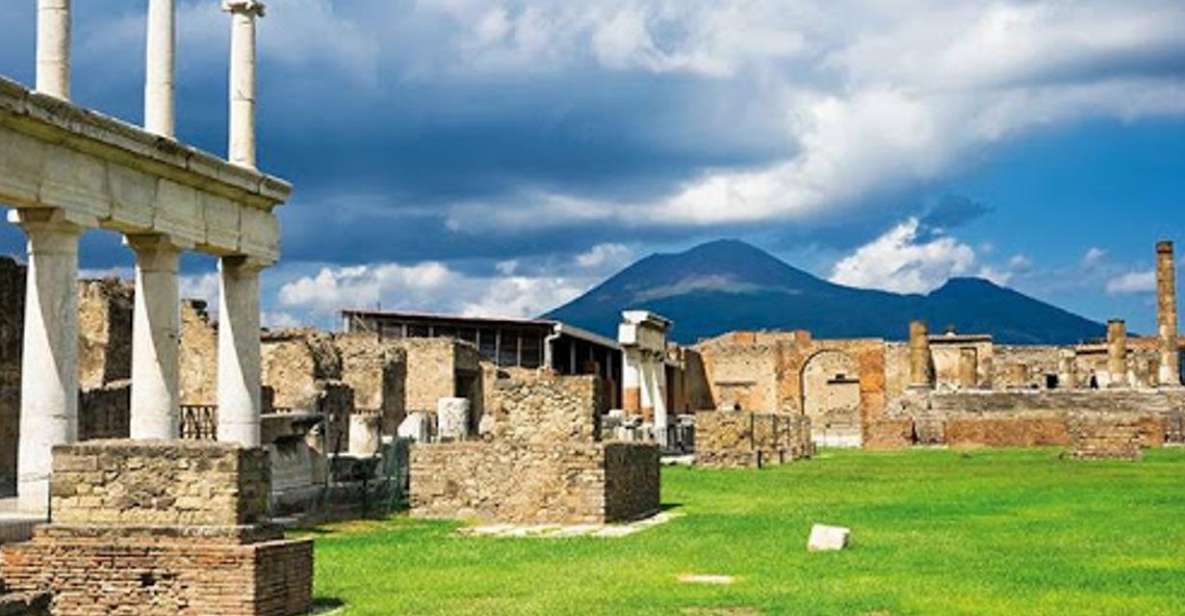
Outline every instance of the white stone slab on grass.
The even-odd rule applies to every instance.
[[[807,548],[811,552],[844,550],[849,544],[851,531],[847,528],[816,524],[812,526]]]

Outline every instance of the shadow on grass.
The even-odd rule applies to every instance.
[[[346,605],[344,601],[338,598],[324,597],[318,597],[313,599],[310,615],[326,615],[335,613],[343,609]]]
[[[661,503],[659,508],[660,512],[666,512],[676,510],[681,508],[685,505],[682,503]]]

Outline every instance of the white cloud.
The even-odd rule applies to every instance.
[[[921,223],[915,218],[910,218],[838,262],[834,267],[830,280],[835,283],[864,288],[872,288],[904,293],[925,293],[940,286],[953,276],[963,275],[970,271],[976,260],[975,252],[971,247],[947,236],[935,237],[926,241],[919,241]]]
[[[1103,249],[1096,247],[1090,247],[1084,255],[1081,262],[1083,268],[1087,270],[1093,270],[1102,264],[1108,253]]]
[[[979,269],[977,276],[1000,286],[1007,286],[1014,276],[1014,272],[1005,270],[1001,270],[991,266],[985,265]]]
[[[1027,273],[1033,269],[1033,263],[1030,258],[1023,254],[1017,254],[1009,259],[1008,264],[1009,271],[1015,273]]]
[[[629,263],[633,256],[633,251],[623,244],[613,243],[603,243],[595,246],[584,253],[577,255],[576,261],[579,266],[590,269],[619,269]]]
[[[1107,281],[1106,286],[1106,293],[1113,295],[1153,293],[1156,289],[1156,273],[1152,270],[1146,271],[1135,271],[1117,276]]]
[[[198,299],[206,301],[210,307],[217,307],[220,290],[218,273],[205,273],[192,275],[182,275],[179,279],[179,294],[182,299]]]

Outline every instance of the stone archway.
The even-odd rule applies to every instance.
[[[860,447],[862,443],[860,404],[861,400],[857,363],[848,355],[840,351],[826,350],[814,355],[805,363],[802,372],[802,406],[804,414],[811,418],[812,438],[816,445],[838,447]]]

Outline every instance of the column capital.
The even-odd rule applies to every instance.
[[[82,214],[59,208],[25,208],[9,210],[7,217],[10,223],[20,226],[28,232],[40,230],[63,233],[80,233],[89,228],[96,228],[100,225],[96,216]]]
[[[183,251],[193,250],[193,244],[166,234],[137,234],[124,236],[124,244],[133,250],[136,255],[136,266],[141,271],[178,273],[178,258]]]
[[[276,260],[261,257],[242,255],[228,255],[220,258],[219,263],[219,269],[235,275],[241,275],[254,273],[256,274],[274,265]]]
[[[221,7],[223,11],[235,14],[243,14],[254,17],[265,17],[265,4],[260,0],[223,0]]]

